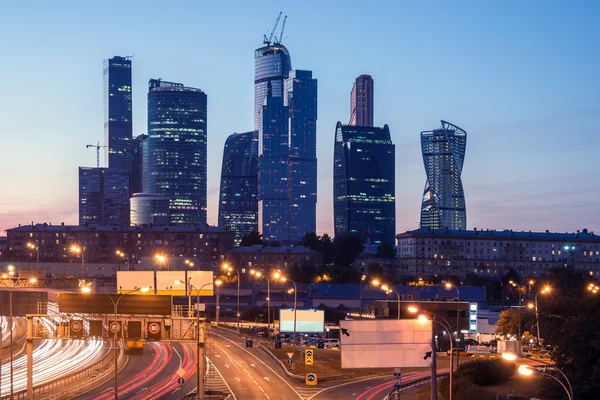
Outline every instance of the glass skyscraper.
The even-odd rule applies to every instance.
[[[263,240],[270,242],[285,242],[289,240],[288,207],[288,158],[289,154],[288,139],[288,107],[284,106],[282,96],[272,97],[270,82],[269,84],[266,98],[260,112],[260,123],[258,150],[259,154],[258,185],[258,204],[259,228],[263,236]]]
[[[272,97],[283,97],[283,82],[292,68],[291,59],[287,48],[280,43],[276,43],[259,48],[255,52],[255,76],[254,80],[255,86],[254,117],[254,129],[259,132],[261,121],[260,116],[261,110],[270,87]]]
[[[157,226],[169,226],[170,221],[169,214],[169,198],[158,194],[135,193],[130,200],[130,211],[131,209],[130,220],[132,226],[140,225]]]
[[[147,151],[147,161],[143,167],[148,176],[144,193],[160,194],[169,198],[170,220],[171,225],[194,226],[206,226],[207,190],[207,96],[202,90],[185,86],[182,84],[153,79],[149,81],[148,104],[148,138],[145,144]]]
[[[334,149],[334,215],[335,235],[355,234],[362,238],[366,244],[376,245],[386,242],[392,246],[395,242],[395,146],[392,142],[388,125],[381,128],[344,125],[337,122]]]
[[[441,121],[441,127],[435,130],[421,132],[421,145],[424,164],[427,177],[422,201],[421,216],[421,227],[429,227],[435,229],[466,230],[466,206],[461,176],[465,154],[467,134],[464,130],[446,121]]]
[[[131,169],[133,156],[131,150],[133,136],[132,125],[132,77],[131,60],[126,57],[115,56],[109,59],[104,60],[104,126],[106,151],[105,156],[105,161],[109,167]]]
[[[99,168],[79,167],[79,225],[115,226],[125,227],[129,226],[129,188],[130,170],[123,168]]]
[[[349,125],[360,126],[367,126],[372,127],[374,123],[374,83],[371,75],[362,74],[356,79],[351,92],[351,113]]]
[[[258,132],[252,131],[244,133],[235,133],[229,136],[224,147],[220,186],[218,222],[220,227],[235,234],[234,244],[238,245],[244,235],[253,231],[258,231],[258,200],[257,196],[258,162]]]
[[[317,105],[317,80],[312,78],[312,71],[292,70],[284,83],[284,106],[287,106],[289,114],[288,129],[288,143],[289,147],[287,184],[288,188],[289,214],[289,241],[299,241],[305,233],[316,232],[317,175],[316,140]]]

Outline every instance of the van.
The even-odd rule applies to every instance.
[[[339,339],[323,339],[324,347],[327,348],[338,348],[340,347],[340,343]]]

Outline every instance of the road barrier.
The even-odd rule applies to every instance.
[[[427,383],[431,382],[431,378],[430,376],[428,377],[420,378],[412,380],[402,383],[399,389],[401,391],[417,386]],[[438,381],[442,378],[449,376],[449,373],[441,373],[437,375],[437,379]],[[384,400],[392,400],[389,396],[389,394],[384,397]]]

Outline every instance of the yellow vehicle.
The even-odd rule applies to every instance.
[[[473,353],[463,350],[465,349],[460,349],[458,353],[459,357],[470,357],[474,355]],[[456,355],[457,353],[457,349],[453,349],[453,354]],[[450,351],[448,349],[447,354],[448,355],[450,355]]]
[[[125,343],[126,345],[126,352],[129,354],[143,354],[143,352],[145,341],[143,340],[127,339]]]

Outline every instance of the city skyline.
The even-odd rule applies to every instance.
[[[599,34],[593,27],[590,6],[581,5],[539,13],[542,3],[523,5],[511,2],[507,5],[485,6],[465,14],[442,7],[438,10],[410,6],[406,17],[416,21],[400,28],[369,26],[376,30],[365,36],[380,37],[377,32],[387,32],[389,41],[412,38],[386,54],[391,66],[386,68],[378,53],[389,46],[369,40],[373,50],[364,61],[340,54],[358,37],[330,34],[326,45],[316,45],[314,39],[326,30],[334,32],[341,26],[330,18],[335,7],[322,6],[322,15],[313,22],[306,11],[287,5],[284,11],[289,17],[283,42],[301,63],[295,67],[311,69],[320,80],[319,119],[317,130],[319,197],[317,208],[317,233],[333,233],[331,162],[334,153],[330,136],[337,120],[348,120],[348,93],[352,80],[360,74],[371,74],[378,82],[376,126],[388,122],[396,148],[397,233],[418,227],[424,173],[419,148],[419,132],[434,126],[441,119],[456,121],[471,135],[462,178],[467,200],[469,227],[570,231],[586,227],[593,231],[600,223],[600,217],[595,211],[594,199],[599,191],[594,181],[599,168],[580,160],[592,159],[600,144],[596,130],[600,120],[598,80],[594,78],[593,65],[597,65],[598,53],[592,46]],[[6,65],[1,68],[11,78],[0,101],[4,111],[1,120],[5,139],[0,156],[6,166],[13,165],[26,154],[32,159],[5,177],[0,218],[0,230],[32,222],[77,223],[77,166],[95,166],[95,149],[85,149],[85,144],[102,142],[102,60],[117,55],[136,54],[133,82],[133,135],[147,132],[144,82],[156,75],[204,89],[211,96],[208,143],[208,223],[216,224],[221,149],[229,132],[252,129],[252,55],[279,10],[266,5],[242,19],[232,16],[239,29],[220,38],[218,46],[229,47],[221,52],[211,43],[210,50],[218,53],[209,63],[189,53],[179,54],[182,65],[169,65],[143,43],[155,20],[142,13],[133,18],[130,38],[123,29],[116,29],[99,40],[94,23],[82,30],[80,38],[61,39],[73,26],[69,19],[75,12],[91,12],[87,6],[77,6],[60,16],[61,8],[33,10],[26,21],[33,33],[0,45],[3,52],[17,55],[26,69]],[[439,39],[443,26],[411,38],[417,25],[440,17],[449,12],[464,25]],[[7,9],[8,28],[23,20],[25,10],[18,5]],[[48,41],[65,43],[63,48],[55,49],[56,60],[47,58],[51,47],[43,44]],[[163,45],[179,36],[163,32],[153,38]],[[530,35],[529,40],[504,42],[503,35]],[[366,14],[386,16],[387,7],[374,6]],[[191,5],[171,12],[183,17],[195,9]],[[224,11],[208,10],[209,19],[226,18]],[[32,56],[22,49],[39,46],[39,54]],[[40,25],[45,11],[57,17]],[[444,65],[423,61],[443,57]],[[44,69],[33,60],[46,56]],[[189,31],[182,25],[171,28],[180,33]],[[89,21],[99,21],[104,14],[102,10]],[[51,28],[43,36],[37,25]],[[31,85],[31,90],[22,90],[23,81]],[[502,22],[511,21],[510,33]],[[48,72],[53,74],[53,80],[43,79]],[[307,29],[307,20],[317,28]],[[531,26],[532,15],[539,17]]]

